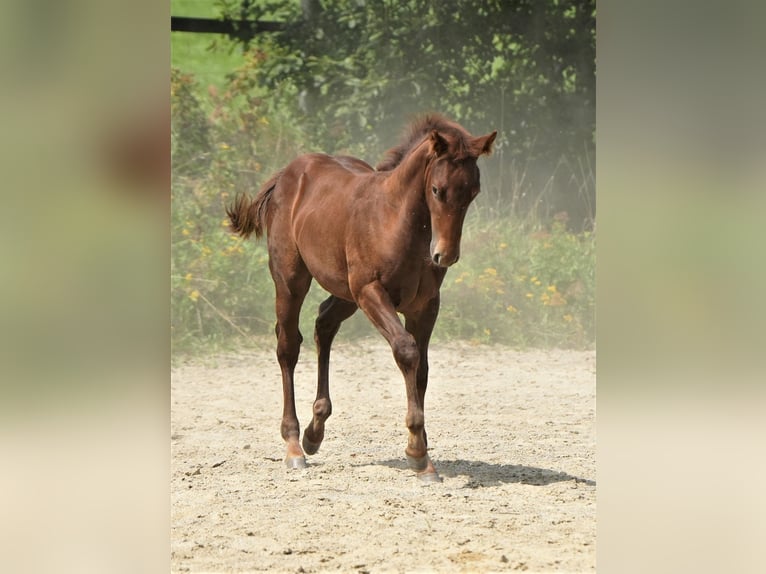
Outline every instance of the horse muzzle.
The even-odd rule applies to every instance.
[[[445,249],[437,243],[432,243],[431,248],[431,260],[436,266],[446,268],[451,266],[459,260],[460,254],[459,249]]]

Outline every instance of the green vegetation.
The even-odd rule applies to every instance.
[[[461,261],[448,274],[442,289],[442,308],[435,336],[518,346],[587,348],[595,339],[595,235],[587,231],[576,234],[567,230],[565,224],[566,215],[562,212],[549,225],[533,224],[529,221],[507,218],[484,221],[477,218],[467,223],[463,241]]]
[[[481,2],[465,0],[435,5],[419,2],[325,2],[320,13],[302,14],[301,3],[249,2],[250,15],[291,22],[290,33],[257,36],[248,46],[196,34],[173,34],[172,113],[172,342],[176,350],[242,343],[244,337],[273,334],[273,292],[264,242],[242,241],[227,232],[224,207],[238,192],[253,193],[273,173],[298,154],[310,150],[351,153],[374,164],[394,142],[412,112],[442,110],[475,133],[500,129],[495,156],[481,161],[482,192],[467,218],[460,263],[449,271],[442,290],[442,309],[433,338],[528,346],[588,347],[594,343],[595,235],[591,228],[595,190],[592,99],[592,2],[549,2],[536,12],[521,2]],[[301,329],[310,345],[316,306],[327,295],[314,285],[305,304]],[[375,334],[360,312],[341,329],[341,339]],[[197,3],[173,1],[173,15],[214,16],[196,11]],[[241,3],[224,0],[215,3],[215,10],[239,18]]]
[[[171,32],[171,66],[188,74],[193,74],[200,87],[199,97],[204,108],[209,109],[209,89],[212,85],[215,91],[224,90],[227,84],[227,76],[244,64],[243,48],[234,44],[227,39],[216,35]],[[203,18],[220,18],[221,11],[216,2],[200,0],[171,0],[171,12],[173,16],[183,16]]]

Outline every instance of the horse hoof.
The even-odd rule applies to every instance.
[[[440,475],[436,472],[424,472],[426,473],[421,473],[417,475],[418,479],[423,483],[428,484],[435,483],[439,483],[444,482]]]
[[[410,469],[415,471],[419,473],[425,470],[429,463],[429,459],[427,455],[422,457],[417,458],[406,454],[406,458]]]
[[[314,443],[309,440],[304,433],[302,441],[302,446],[305,453],[311,455],[315,454],[318,450],[321,443]]]
[[[288,469],[298,469],[296,470],[305,469],[307,465],[305,457],[300,456],[298,457],[289,457],[285,459],[285,463]]]

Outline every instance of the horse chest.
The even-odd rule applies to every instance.
[[[380,282],[389,294],[397,310],[402,311],[415,307],[419,307],[424,303],[432,299],[438,294],[441,280],[438,276],[444,274],[440,271],[429,267],[422,267],[419,271],[410,270],[400,270],[400,274],[395,274],[389,277],[383,276]]]

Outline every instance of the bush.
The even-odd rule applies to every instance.
[[[237,89],[237,76],[232,77],[231,88],[220,94],[211,87],[209,95],[213,110],[207,117],[197,96],[198,88],[192,76],[174,70],[171,77],[172,147],[173,172],[171,230],[171,296],[172,342],[175,349],[191,348],[200,343],[221,342],[245,335],[264,332],[265,326],[273,324],[273,289],[267,267],[266,243],[244,242],[229,232],[225,208],[237,193],[256,193],[259,184],[301,151],[291,142],[300,142],[300,138],[282,125],[274,125],[267,117],[259,100],[251,95],[252,90]]]
[[[442,288],[442,306],[435,334],[439,338],[454,338],[486,343],[498,343],[516,346],[585,348],[593,345],[595,337],[595,235],[588,231],[576,235],[565,228],[566,215],[562,213],[547,227],[509,218],[468,224],[464,233],[461,262],[447,275]]]
[[[180,69],[171,69],[171,152],[174,174],[179,175],[202,176],[206,168],[210,150],[210,141],[209,126],[200,102],[197,96],[197,86],[193,76],[181,73]]]

